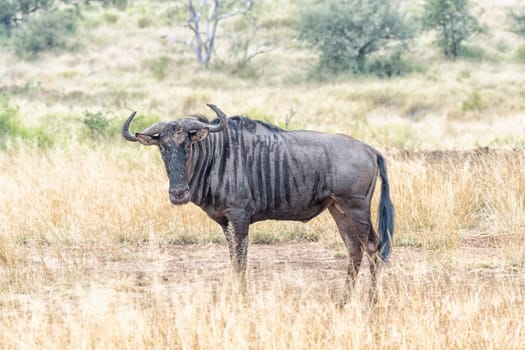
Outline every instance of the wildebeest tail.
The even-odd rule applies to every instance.
[[[390,197],[390,192],[387,171],[385,161],[381,154],[377,154],[377,162],[379,169],[379,173],[382,180],[381,190],[381,194],[378,211],[378,228],[380,239],[379,250],[379,254],[382,261],[386,262],[391,254],[392,246],[392,242],[394,234],[394,207]]]

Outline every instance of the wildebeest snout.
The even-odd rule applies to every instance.
[[[174,204],[184,204],[190,201],[190,192],[188,186],[180,186],[176,187],[170,188],[169,193],[170,201]]]

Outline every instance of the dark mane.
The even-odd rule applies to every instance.
[[[247,125],[252,123],[256,125],[259,125],[271,131],[276,132],[281,131],[285,131],[285,130],[275,125],[268,122],[259,120],[255,120],[245,116],[239,115],[241,116],[234,116],[227,118],[231,121],[238,125]],[[206,116],[199,114],[193,114],[188,116],[188,118],[192,118],[196,119],[201,122],[208,123],[216,125],[220,123],[220,119],[216,118],[210,122]]]
[[[248,124],[253,123],[257,125],[259,125],[271,131],[277,132],[281,131],[285,131],[283,129],[277,126],[267,122],[259,120],[255,120],[245,116],[235,116],[228,118],[231,120],[239,124]]]

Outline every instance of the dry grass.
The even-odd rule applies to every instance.
[[[43,299],[18,300],[10,302],[11,310],[2,314],[2,333],[11,336],[0,341],[3,348],[103,348],[107,349],[140,348],[162,349],[167,348],[206,349],[254,348],[258,349],[277,348],[305,349],[310,348],[402,348],[409,349],[432,348],[520,348],[525,337],[523,326],[523,294],[515,294],[524,286],[507,277],[493,278],[479,278],[468,275],[460,276],[473,282],[468,285],[455,281],[446,281],[446,277],[433,275],[417,282],[406,280],[397,282],[387,290],[395,297],[389,297],[388,302],[373,310],[354,302],[341,311],[327,292],[312,293],[305,287],[302,294],[286,287],[287,282],[276,280],[271,290],[259,293],[249,302],[240,302],[240,296],[223,287],[213,292],[193,290],[177,294],[158,287],[146,294],[119,293],[105,286],[93,286],[64,295],[55,293]]]
[[[518,38],[504,27],[505,11],[515,1],[479,1],[492,34],[474,43],[497,55],[497,60],[443,62],[426,37],[418,46],[415,60],[428,67],[424,72],[388,80],[341,77],[319,82],[309,77],[313,56],[290,38],[290,32],[273,32],[287,43],[252,61],[253,76],[247,77],[214,67],[208,71],[197,68],[190,53],[160,38],[162,34],[177,32],[166,20],[166,3],[134,1],[116,24],[102,21],[96,11],[86,13],[81,50],[24,63],[7,53],[0,53],[0,88],[18,108],[23,126],[43,125],[57,142],[44,150],[22,142],[0,150],[0,349],[135,349],[252,348],[337,349],[360,348],[446,349],[450,348],[517,349],[525,345],[525,165],[524,70],[510,59]],[[206,113],[205,103],[216,103],[229,114],[243,113],[284,125],[287,114],[294,112],[291,127],[351,134],[385,151],[397,216],[394,254],[381,279],[381,298],[375,307],[367,305],[365,292],[370,281],[365,267],[349,305],[338,309],[346,266],[345,251],[332,219],[326,213],[308,223],[264,222],[251,226],[252,243],[249,249],[248,296],[240,296],[230,274],[228,254],[220,228],[193,205],[175,207],[169,204],[166,176],[157,150],[113,140],[86,141],[80,120],[86,111],[122,119],[132,110],[170,120],[189,113]],[[292,1],[277,1],[280,11],[267,12],[265,21],[285,21],[297,4]],[[412,150],[431,149],[471,149],[486,145],[499,150],[477,154],[458,152],[431,155]],[[171,60],[162,80],[149,69],[152,60],[163,56]],[[150,26],[139,27],[140,18],[154,19]]]
[[[399,231],[409,237],[416,237],[425,232],[425,238],[420,240],[431,246],[444,244],[448,246],[456,246],[463,231],[497,235],[502,234],[518,236],[522,234],[524,218],[522,209],[524,197],[519,194],[525,185],[523,174],[523,151],[498,151],[481,154],[465,152],[438,152],[439,158],[420,156],[412,159],[401,157],[392,162],[391,168],[399,182],[393,182],[397,192],[401,197],[395,200],[404,204],[398,205],[397,214],[405,220],[398,220]]]
[[[250,281],[250,289],[246,298],[238,294],[227,273],[195,267],[199,255],[194,251],[184,271],[173,271],[169,267],[177,253],[150,247],[140,251],[122,253],[118,262],[129,261],[125,264],[101,264],[102,256],[95,256],[89,265],[103,267],[95,272],[71,271],[77,277],[68,282],[61,276],[38,278],[42,286],[38,291],[10,294],[2,298],[0,332],[7,336],[0,339],[1,348],[117,348],[327,348],[343,349],[352,348],[520,348],[525,338],[523,319],[523,273],[507,267],[483,267],[474,260],[480,257],[450,254],[446,260],[402,249],[397,250],[395,263],[388,268],[382,282],[383,297],[373,309],[358,295],[343,309],[339,309],[332,284],[317,270],[313,280],[308,267],[261,267],[269,275],[264,278]],[[215,262],[213,248],[201,248],[199,253],[205,255],[208,263]],[[144,269],[146,259],[155,257],[149,269]],[[54,268],[60,274],[69,263]],[[219,261],[224,270],[226,258],[225,253]],[[450,257],[461,263],[450,266]],[[340,263],[336,271],[342,273],[344,268]],[[309,253],[320,253],[310,248]]]
[[[524,305],[525,242],[523,238],[525,186],[523,151],[464,156],[446,155],[435,160],[419,156],[390,155],[389,169],[397,215],[396,248],[391,265],[384,269],[379,305],[369,308],[364,297],[368,281],[366,271],[360,280],[353,299],[344,309],[337,309],[346,261],[338,256],[343,251],[334,225],[326,214],[306,225],[276,222],[259,223],[251,233],[271,232],[285,237],[292,231],[317,232],[320,243],[297,243],[251,246],[248,296],[239,295],[229,273],[226,245],[216,243],[220,229],[193,206],[170,207],[165,188],[167,183],[156,151],[115,144],[111,150],[104,147],[41,151],[26,147],[0,156],[1,182],[10,190],[2,192],[0,251],[0,347],[7,349],[43,348],[365,348],[519,348],[525,340]],[[197,242],[197,245],[176,245],[172,243]]]
[[[152,148],[139,148],[135,145],[127,145],[105,144],[95,147],[80,145],[66,149],[55,148],[47,151],[27,147],[2,153],[0,160],[3,170],[0,179],[7,190],[1,193],[1,234],[19,243],[60,241],[64,243],[93,242],[138,242],[181,237],[191,235],[205,241],[215,241],[217,237],[208,233],[216,230],[213,223],[194,206],[172,207],[167,199],[167,179],[157,150]],[[428,244],[454,246],[459,242],[461,230],[466,230],[486,234],[520,235],[525,218],[523,212],[525,185],[523,172],[525,157],[522,150],[508,151],[502,150],[479,154],[445,152],[436,159],[392,153],[389,168],[398,218],[397,222],[399,239],[415,240],[421,244],[429,238]],[[313,221],[304,228],[295,224],[272,222],[257,224],[253,230],[272,232],[299,230],[306,232],[318,231],[320,240],[331,242],[338,238],[331,235],[335,229],[327,215]]]

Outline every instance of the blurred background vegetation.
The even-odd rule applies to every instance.
[[[74,140],[101,141],[116,139],[120,122],[131,110],[140,109],[144,122],[177,118],[190,113],[202,113],[206,102],[216,103],[230,114],[245,113],[286,127],[341,131],[388,148],[432,148],[523,145],[525,137],[519,135],[525,128],[521,120],[525,109],[522,66],[525,62],[525,3],[517,1],[422,0],[418,1],[378,0],[297,1],[293,0],[218,0],[160,1],[106,0],[0,0],[0,144],[4,149],[22,140],[46,147]]]
[[[313,348],[518,349],[524,345],[525,180],[525,0],[0,0],[0,293],[0,349],[120,348]],[[385,300],[371,309],[360,291],[344,311],[335,305],[342,289],[346,249],[328,212],[305,224],[280,221],[258,222],[249,229],[252,243],[280,245],[270,250],[251,248],[250,303],[238,303],[238,295],[230,291],[226,243],[219,226],[193,205],[172,206],[167,196],[168,182],[158,150],[127,142],[118,133],[123,120],[133,111],[139,111],[130,129],[136,132],[159,120],[174,120],[193,113],[214,117],[205,104],[214,103],[229,115],[242,114],[287,128],[346,133],[374,146],[387,156],[392,198],[396,207],[395,254],[383,280]],[[359,291],[371,281],[365,274],[358,284]],[[375,221],[377,204],[373,202],[372,215]],[[174,247],[198,243],[197,248]]]

